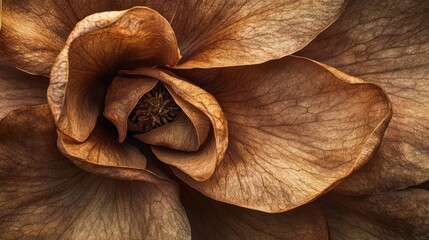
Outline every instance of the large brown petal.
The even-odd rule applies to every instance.
[[[266,240],[273,239],[302,239],[315,240],[328,239],[328,227],[324,215],[318,203],[312,203],[284,213],[271,214],[243,208],[215,201],[187,187],[181,190],[181,199],[191,225],[192,235],[193,239],[246,239],[250,240],[255,239],[262,239]]]
[[[47,106],[38,106],[14,111],[0,122],[0,191],[0,238],[5,239],[190,239],[190,230],[184,210],[180,203],[177,186],[172,183],[154,184],[135,181],[124,181],[111,179],[89,174],[76,167],[56,149],[56,134],[54,121]]]
[[[162,180],[152,172],[147,169],[147,164],[145,156],[135,147],[126,142],[121,143],[117,141],[117,136],[113,125],[105,119],[101,117],[97,123],[96,127],[87,140],[83,143],[77,142],[70,138],[59,132],[58,143],[59,150],[71,160],[74,164],[87,171],[92,173],[120,179],[131,180],[138,180],[154,182],[159,182]]]
[[[232,1],[220,0],[208,2],[194,0],[190,1],[181,1],[178,5],[177,12],[171,24],[176,34],[183,57],[178,68],[205,68],[255,64],[282,57],[293,53],[301,49],[313,39],[339,16],[343,9],[346,1],[341,0],[331,1],[319,1],[303,0],[299,1],[283,0],[250,1],[244,0]]]
[[[155,87],[158,81],[152,78],[133,78],[115,77],[109,87],[105,99],[105,105],[103,115],[113,123],[117,127],[119,141],[123,142],[126,136],[128,128],[128,117],[133,109],[136,105],[142,96],[148,92],[154,87]]]
[[[190,118],[199,118],[194,109],[196,109],[204,113],[210,121],[212,126],[212,131],[205,142],[197,152],[186,152],[163,148],[153,147],[154,154],[162,161],[178,168],[198,181],[202,181],[206,180],[212,175],[215,168],[224,158],[225,153],[228,143],[228,132],[227,123],[221,108],[214,97],[202,89],[195,85],[190,83],[183,79],[176,76],[172,73],[165,70],[144,67],[130,71],[123,71],[124,73],[129,74],[147,76],[160,80],[167,85],[169,90],[175,98],[176,101]],[[198,127],[194,120],[195,127]]]
[[[34,76],[21,72],[9,66],[1,64],[0,67],[0,120],[9,112],[13,110],[21,107],[30,105],[46,103],[46,90],[48,86],[49,79],[42,77],[38,76]]]
[[[101,114],[105,93],[109,83],[120,69],[126,69],[142,65],[175,65],[179,58],[177,43],[173,32],[168,22],[156,12],[147,8],[137,7],[129,10],[117,12],[104,12],[89,16],[79,23],[68,38],[67,44],[57,59],[52,69],[50,86],[48,90],[48,99],[59,130],[78,141],[83,142],[89,135],[95,125],[98,115]]]
[[[26,71],[37,74],[49,75],[50,70],[54,62],[64,45],[69,34],[78,22],[89,15],[100,12],[118,10],[124,10],[136,6],[147,6],[161,13],[165,18],[170,20],[174,15],[176,7],[176,3],[171,1],[156,1],[134,0],[121,1],[101,0],[93,0],[89,1],[77,0],[72,1],[64,0],[44,0],[40,1],[24,0],[19,1],[11,0],[4,0],[3,5],[2,28],[0,32],[0,48],[2,53],[1,57],[10,62],[15,66]]]
[[[398,1],[367,0],[352,2],[340,19],[299,54],[316,59],[340,69],[348,73],[381,86],[387,93],[392,102],[393,110],[393,117],[379,150],[373,159],[360,170],[355,173],[339,187],[338,191],[349,194],[366,194],[386,192],[418,184],[429,179],[429,49],[429,20],[428,16],[429,8],[429,1]]]
[[[367,161],[375,151],[380,142],[391,115],[389,102],[383,91],[373,84],[351,84],[349,80],[338,78],[323,67],[309,60],[293,57],[288,57],[259,65],[205,70],[182,70],[176,72],[199,83],[204,89],[213,94],[221,106],[227,118],[230,138],[225,158],[210,179],[201,183],[193,180],[183,174],[178,174],[184,181],[213,199],[249,208],[270,212],[281,212],[303,205],[333,187]]]
[[[422,189],[408,189],[390,193],[385,195],[381,195],[360,197],[348,197],[337,195],[331,195],[323,200],[323,210],[327,218],[330,231],[330,236],[332,240],[341,239],[359,240],[366,239],[401,239],[405,240],[414,239],[429,239],[429,191]]]

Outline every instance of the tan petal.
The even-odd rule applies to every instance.
[[[213,199],[245,207],[268,212],[282,212],[307,203],[333,187],[367,161],[375,151],[380,142],[391,115],[389,102],[383,91],[373,84],[351,84],[348,80],[339,78],[312,61],[294,57],[287,57],[282,59],[252,66],[213,69],[187,70],[175,71],[180,75],[192,80],[214,95],[221,106],[228,120],[229,136],[229,145],[225,157],[211,178],[201,184],[176,171],[184,181]]]
[[[332,240],[341,239],[359,240],[364,239],[401,239],[405,240],[414,239],[427,239],[429,236],[429,191],[422,189],[409,189],[381,195],[360,197],[359,198],[331,195],[323,201],[323,210],[326,215],[330,231],[330,236]]]
[[[176,150],[185,151],[197,151],[200,146],[198,142],[197,135],[195,131],[194,126],[189,118],[183,113],[179,113],[174,121],[170,123],[157,128],[146,133],[132,135],[136,138],[143,142],[154,146],[158,146]]]
[[[126,136],[128,127],[127,121],[128,117],[135,106],[141,97],[155,87],[158,81],[152,78],[135,78],[115,77],[109,87],[105,99],[105,106],[104,110],[103,115],[115,125],[118,131],[119,139],[120,142],[123,142]]]
[[[0,122],[0,195],[0,235],[2,239],[190,239],[190,229],[185,212],[180,203],[178,187],[170,181],[156,184],[136,181],[124,181],[111,179],[86,173],[75,166],[56,149],[56,134],[54,122],[47,105],[15,110]]]
[[[57,59],[51,73],[51,82],[48,91],[48,100],[60,131],[78,141],[83,142],[88,137],[95,125],[98,116],[101,112],[105,93],[109,83],[120,69],[126,69],[142,65],[175,65],[179,58],[177,44],[174,34],[168,22],[156,12],[148,8],[138,7],[129,10],[118,12],[105,12],[89,16],[79,23],[68,38],[66,46]]]
[[[169,1],[155,1],[135,0],[119,1],[103,0],[93,1],[73,0],[75,1],[60,0],[26,1],[4,0],[3,5],[2,28],[0,32],[0,47],[2,54],[2,58],[17,67],[28,72],[38,74],[49,75],[50,70],[56,58],[63,47],[69,34],[78,22],[87,16],[99,12],[128,9],[135,6],[147,6],[161,13],[165,18],[170,20],[173,16],[176,8],[176,4]]]
[[[188,116],[192,123],[194,127],[196,134],[198,147],[202,145],[206,140],[211,128],[211,124],[210,119],[205,115],[207,114],[191,104],[185,100],[179,95],[170,87],[166,86],[176,103],[180,106],[184,113]]]
[[[46,103],[46,90],[48,86],[49,80],[48,78],[37,76],[33,76],[19,71],[9,66],[1,64],[0,67],[0,119],[7,115],[6,114],[15,109],[26,106],[30,105]]]
[[[187,187],[182,189],[181,198],[189,220],[192,227],[192,235],[193,239],[246,239],[250,240],[255,239],[262,239],[266,240],[275,239],[301,239],[316,240],[328,239],[328,227],[323,213],[318,203],[312,203],[284,213],[271,214],[243,208],[215,201]]]
[[[74,164],[87,171],[92,173],[120,179],[131,180],[138,180],[156,182],[162,181],[157,175],[147,169],[146,164],[146,158],[137,148],[126,142],[119,143],[115,134],[114,126],[105,119],[101,117],[97,123],[97,125],[87,140],[83,143],[77,142],[70,138],[59,132],[58,143],[59,150],[71,160]]]
[[[198,181],[204,181],[212,175],[216,165],[220,163],[223,159],[228,142],[228,134],[227,123],[222,111],[215,98],[204,90],[176,76],[172,73],[167,71],[153,68],[143,68],[145,67],[130,71],[122,71],[127,74],[147,76],[160,80],[164,83],[175,98],[176,101],[193,122],[196,129],[201,124],[205,126],[203,118],[198,116],[199,114],[194,110],[196,109],[204,113],[210,121],[213,129],[212,133],[208,136],[206,141],[197,152],[183,152],[165,148],[153,147],[154,154],[162,161],[178,168]],[[197,119],[200,123],[196,123],[193,119]]]
[[[342,17],[318,38],[303,50],[300,54],[322,61],[341,70],[381,86],[387,93],[392,102],[393,110],[393,118],[387,130],[380,149],[372,160],[348,179],[337,190],[349,194],[366,194],[388,192],[397,189],[402,189],[429,180],[429,48],[428,19],[429,1],[400,1],[364,0],[351,3]]]
[[[345,6],[344,0],[328,1],[314,1],[308,0],[296,1],[284,0],[248,1],[244,0],[232,1],[221,0],[208,2],[193,0],[191,1],[181,1],[178,5],[177,12],[172,22],[172,26],[177,36],[183,58],[178,68],[206,68],[255,64],[282,57],[294,53],[302,48],[335,20],[340,14]]]

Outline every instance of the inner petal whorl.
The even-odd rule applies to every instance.
[[[134,123],[137,128],[142,132],[148,132],[163,125],[170,123],[175,119],[177,115],[181,110],[174,100],[171,95],[166,88],[163,83],[158,83],[152,90],[144,95],[138,102],[132,111],[129,116],[129,120]]]

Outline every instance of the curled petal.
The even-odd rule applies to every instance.
[[[154,146],[158,146],[176,150],[185,151],[196,151],[200,146],[192,121],[183,113],[179,113],[174,121],[170,123],[157,128],[146,133],[139,134],[135,134],[132,136],[143,142]]]
[[[223,110],[228,121],[230,139],[225,158],[216,169],[215,173],[206,182],[197,182],[176,170],[177,175],[191,186],[213,199],[245,207],[268,212],[282,212],[307,203],[335,186],[344,178],[363,165],[371,157],[378,147],[391,116],[391,111],[388,99],[382,90],[373,84],[353,84],[348,80],[337,77],[325,68],[309,60],[295,57],[287,57],[282,59],[252,66],[210,69],[177,70],[177,74],[193,81],[215,96]]]
[[[290,55],[304,47],[322,31],[328,27],[339,16],[346,4],[344,0],[326,1],[319,1],[303,0],[299,1],[281,0],[250,1],[244,0],[229,1],[225,0],[217,0],[208,2],[192,0],[190,1],[178,1],[177,11],[171,24],[177,36],[183,58],[177,68],[207,68],[256,64]]]
[[[63,48],[68,36],[77,23],[89,15],[101,12],[128,9],[135,6],[145,6],[155,10],[167,19],[171,19],[175,13],[176,5],[173,1],[156,1],[134,0],[121,1],[101,0],[96,1],[76,0],[72,1],[66,0],[21,1],[9,0],[4,0],[2,8],[2,29],[0,32],[0,48],[2,53],[1,58],[9,62],[16,67],[30,73],[49,76],[50,71],[55,59]]]
[[[429,180],[429,43],[429,36],[427,32],[429,25],[427,14],[429,7],[429,1],[398,1],[367,0],[350,2],[343,16],[298,54],[321,61],[343,71],[378,85],[388,94],[393,106],[393,117],[384,137],[381,147],[374,157],[361,169],[353,174],[340,186],[335,190],[345,194],[367,195],[377,193],[385,193],[415,185]]]
[[[117,140],[117,136],[114,135],[114,127],[106,120],[101,117],[98,122],[96,127],[87,140],[83,143],[77,142],[58,131],[58,147],[62,153],[68,157],[76,165],[89,172],[114,178],[130,180],[138,180],[156,182],[161,181],[155,174],[146,169],[146,159],[142,153],[135,147],[126,142],[120,143]]]
[[[82,143],[89,135],[94,127],[98,117],[101,113],[107,87],[120,69],[132,68],[137,65],[150,66],[161,64],[166,65],[175,65],[179,58],[178,48],[174,33],[169,24],[163,17],[153,10],[142,7],[137,7],[129,10],[117,12],[107,12],[99,13],[89,16],[80,22],[69,36],[67,44],[58,57],[52,69],[51,76],[51,81],[48,91],[48,99],[59,130],[66,135]]]
[[[289,239],[327,240],[329,236],[328,231],[328,227],[323,213],[318,203],[311,203],[296,209],[283,213],[272,214],[243,208],[215,201],[187,187],[182,187],[182,203],[185,208],[188,218],[192,227],[192,235],[193,239],[260,239],[268,240]]]
[[[191,119],[198,118],[199,123],[194,124],[197,129],[199,124],[204,124],[204,119],[198,116],[198,112],[195,112],[195,109],[204,113],[211,123],[212,127],[212,133],[208,135],[207,139],[197,152],[183,152],[157,147],[153,147],[154,154],[162,161],[178,168],[188,174],[197,181],[203,181],[207,179],[212,175],[215,168],[223,159],[228,142],[228,134],[227,123],[222,111],[215,98],[204,90],[184,80],[165,70],[144,67],[134,70],[122,71],[127,74],[147,76],[157,79],[167,85],[168,88],[184,111]]]
[[[208,136],[211,126],[210,120],[206,115],[206,114],[185,100],[180,96],[174,92],[171,88],[167,86],[167,88],[171,94],[175,101],[181,108],[191,121],[194,127],[195,128],[198,147],[199,147],[204,143]],[[195,151],[199,148],[197,148],[193,150]]]
[[[382,195],[367,196],[358,198],[349,197],[337,195],[331,195],[325,198],[322,205],[324,213],[326,214],[330,232],[330,238],[334,240],[339,239],[402,239],[406,240],[411,239],[426,239],[429,235],[429,191],[422,189],[407,189]]]
[[[155,87],[158,81],[152,78],[133,78],[115,77],[109,87],[105,99],[105,106],[104,110],[103,115],[115,125],[117,129],[119,141],[123,142],[126,136],[128,127],[127,120],[133,108],[134,108],[141,97]]]
[[[1,120],[6,114],[15,109],[26,106],[30,105],[46,103],[46,90],[48,86],[49,79],[44,77],[30,75],[19,71],[9,66],[4,65],[0,65],[0,118]]]
[[[56,149],[56,127],[48,106],[44,105],[16,110],[3,119],[0,123],[0,188],[0,235],[2,239],[168,239],[190,239],[190,229],[186,214],[180,202],[177,185],[170,181],[156,184],[137,181],[122,181],[90,174],[76,167]]]

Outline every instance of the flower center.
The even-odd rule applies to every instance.
[[[129,116],[129,120],[133,122],[140,131],[144,132],[148,132],[163,125],[167,124],[172,122],[180,111],[181,110],[172,97],[166,88],[163,83],[158,83],[151,91],[147,93],[140,99],[135,107]]]

